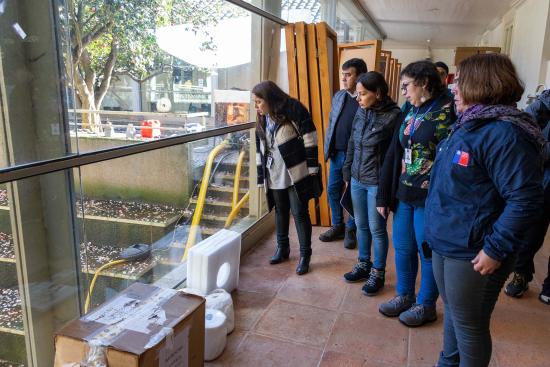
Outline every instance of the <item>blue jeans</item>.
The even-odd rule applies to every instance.
[[[331,211],[331,217],[333,226],[343,223],[343,209],[340,202],[345,184],[343,179],[342,168],[345,161],[346,152],[342,151],[337,151],[330,159],[330,165],[327,189],[328,198]],[[356,229],[354,218],[350,217],[345,226],[350,229]]]
[[[443,346],[438,363],[439,367],[485,367],[489,365],[491,357],[492,345],[490,330],[490,321],[492,312],[501,290],[505,282],[513,268],[515,257],[510,256],[502,262],[500,267],[493,273],[489,275],[482,275],[474,270],[470,261],[454,259],[442,256],[434,252],[433,257],[433,270],[444,304],[444,331]]]
[[[414,296],[415,292],[415,284],[418,271],[418,257],[420,254],[421,272],[420,288],[416,302],[420,304],[429,305],[435,305],[438,295],[438,290],[435,281],[432,269],[432,262],[431,258],[425,258],[421,248],[424,241],[424,207],[416,207],[400,201],[394,214],[393,221],[393,242],[395,250],[395,258],[397,278],[397,294],[403,296],[407,295]]]
[[[378,189],[377,185],[371,185],[363,184],[352,177],[351,184],[351,193],[355,218],[355,222],[357,227],[357,237],[359,252],[359,262],[371,261],[371,244],[374,243],[374,259],[373,264],[375,268],[381,270],[385,269],[389,243],[388,235],[386,227],[386,220],[376,211],[376,197]]]

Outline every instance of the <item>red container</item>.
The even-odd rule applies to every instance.
[[[141,121],[141,134],[142,138],[156,138],[160,137],[161,134],[160,129],[161,124],[159,120],[145,120]]]

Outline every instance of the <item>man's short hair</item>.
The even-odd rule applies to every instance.
[[[356,70],[356,75],[359,75],[367,72],[368,71],[367,66],[364,60],[357,58],[353,58],[348,60],[342,65],[342,70],[346,70],[352,68],[352,67]]]
[[[441,61],[437,61],[436,63],[435,61],[435,66],[444,69],[447,75],[449,74],[449,68],[445,63]]]

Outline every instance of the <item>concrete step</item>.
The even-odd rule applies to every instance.
[[[205,206],[211,206],[218,207],[231,208],[231,202],[229,201],[215,200],[211,198],[207,198],[205,201]],[[196,205],[197,201],[197,198],[191,198],[189,203]],[[243,208],[248,208],[248,202],[243,205]]]
[[[211,192],[228,193],[233,193],[233,186],[215,186],[211,185],[208,189],[208,192],[213,193]],[[248,189],[246,188],[239,188],[239,191],[237,191],[241,194],[244,194],[248,192]]]

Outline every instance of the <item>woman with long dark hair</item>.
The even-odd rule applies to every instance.
[[[311,254],[311,238],[312,228],[308,210],[308,201],[318,195],[321,188],[317,187],[318,162],[317,137],[315,126],[307,109],[297,100],[289,96],[272,81],[263,81],[252,89],[253,98],[258,116],[256,137],[257,147],[258,184],[265,184],[269,210],[275,208],[276,216],[277,250],[270,260],[270,264],[278,264],[289,258],[290,246],[288,233],[290,216],[289,210],[293,215],[300,246],[300,260],[295,272],[299,275],[308,273]]]
[[[444,320],[444,340],[438,366],[485,367],[489,365],[491,354],[490,318],[501,289],[514,266],[517,251],[520,247],[529,245],[527,233],[537,221],[543,205],[542,172],[542,148],[545,141],[538,126],[530,115],[517,109],[516,104],[521,98],[524,89],[509,58],[500,54],[478,54],[463,60],[459,65],[454,89],[456,108],[460,116],[449,136],[438,146],[438,153],[432,169],[432,179],[426,205],[426,239],[433,250],[433,272],[445,305]]]

